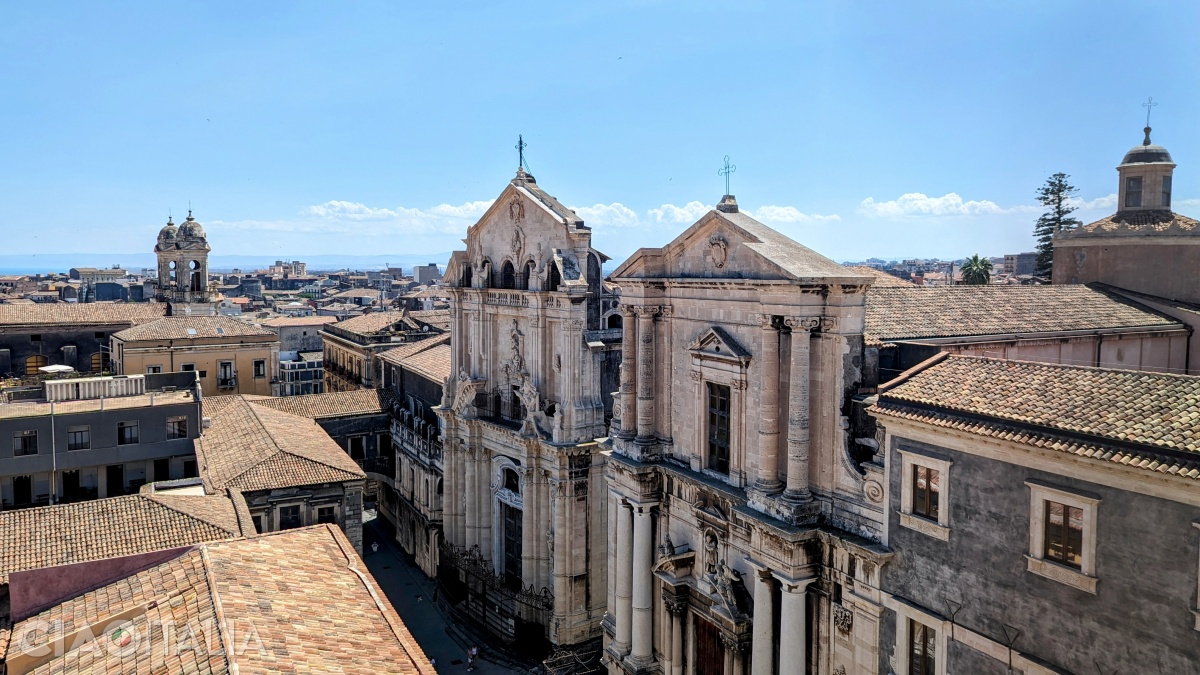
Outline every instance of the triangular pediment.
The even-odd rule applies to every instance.
[[[721,326],[712,326],[704,331],[690,344],[688,349],[695,355],[703,357],[743,362],[747,362],[751,356],[751,352],[741,345],[727,332]]]

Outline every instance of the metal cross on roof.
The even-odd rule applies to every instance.
[[[528,146],[523,140],[523,135],[519,135],[519,141],[515,148],[518,149],[519,155],[519,168],[525,168],[525,164],[523,156],[523,150]]]
[[[727,195],[731,194],[730,189],[730,181],[729,174],[736,172],[736,166],[730,164],[730,158],[727,154],[724,158],[724,167],[718,170],[718,175],[721,175],[725,177],[726,187],[725,194]]]
[[[1147,109],[1146,127],[1150,127],[1150,116],[1152,107],[1156,107],[1158,103],[1153,101],[1153,97],[1148,97],[1147,101],[1141,105]]]

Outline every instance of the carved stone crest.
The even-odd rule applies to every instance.
[[[511,243],[511,249],[514,254],[519,254],[522,249],[524,238],[523,231],[519,226],[515,226],[513,232]]]
[[[832,615],[833,621],[835,626],[840,632],[847,633],[852,629],[853,623],[853,613],[848,609],[839,604],[831,604],[833,610]]]
[[[714,233],[709,240],[710,252],[714,266],[718,268],[723,268],[727,261],[728,252],[727,249],[728,245],[726,240],[720,233]]]

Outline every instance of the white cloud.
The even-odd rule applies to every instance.
[[[806,214],[791,206],[782,206],[768,205],[747,213],[754,218],[765,223],[787,223],[833,221],[840,221],[840,216],[836,214],[828,215]]]
[[[1109,195],[1101,197],[1088,201],[1077,198],[1072,198],[1068,200],[1068,205],[1073,206],[1082,211],[1092,211],[1096,210],[1109,211],[1115,210],[1117,203],[1117,194],[1114,193]]]
[[[666,204],[648,211],[648,215],[652,221],[659,223],[692,223],[713,208],[698,201],[693,201],[681,206]]]
[[[391,208],[372,207],[358,202],[331,200],[322,204],[305,207],[299,211],[300,218],[294,221],[225,223],[231,227],[353,233],[366,235],[397,234],[432,234],[436,233],[461,234],[491,206],[492,200],[467,202],[460,205],[442,204],[425,209],[401,207]]]
[[[931,197],[921,193],[907,193],[895,200],[878,202],[869,197],[861,202],[859,209],[864,214],[882,217],[928,216],[961,216],[992,215],[1037,211],[1036,207],[1021,205],[1005,208],[990,200],[963,200],[961,196],[952,192],[940,197]]]
[[[1195,198],[1191,199],[1174,200],[1173,206],[1178,207],[1200,207],[1200,199]]]
[[[579,217],[583,219],[587,225],[595,227],[637,227],[641,225],[640,219],[637,213],[620,203],[598,204],[588,207],[571,207]]]

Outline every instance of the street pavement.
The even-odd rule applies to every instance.
[[[382,523],[374,518],[374,511],[364,511],[364,559],[369,570],[391,602],[410,632],[430,659],[434,661],[438,673],[467,673],[467,650],[470,646],[466,632],[451,629],[448,619],[431,600],[434,592],[434,582],[426,577],[388,536]],[[472,675],[527,675],[528,670],[499,664],[488,659],[504,660],[479,642],[479,659]],[[372,552],[372,543],[379,543],[378,551]]]

